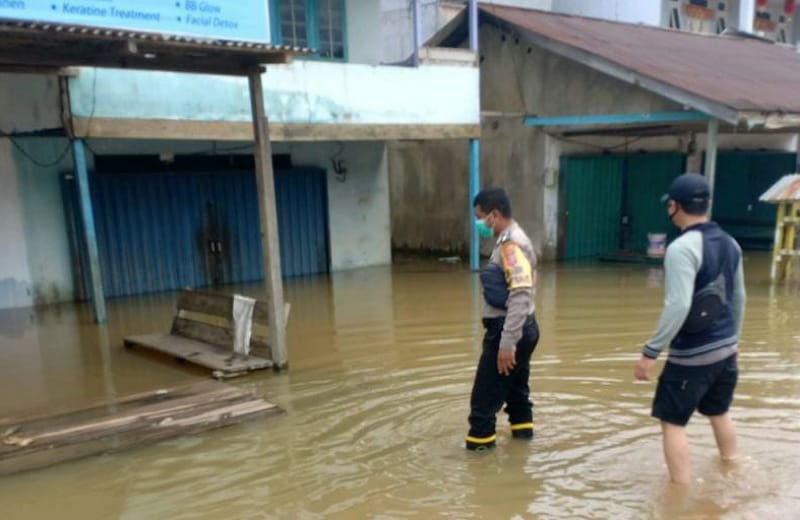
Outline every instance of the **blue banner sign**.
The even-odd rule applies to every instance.
[[[265,43],[269,42],[267,0],[47,0],[0,0],[0,18],[5,19],[71,24],[188,36],[200,38],[238,40]]]

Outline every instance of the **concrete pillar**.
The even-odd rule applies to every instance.
[[[413,16],[413,37],[414,41],[413,66],[418,67],[420,63],[420,48],[422,45],[422,30],[421,9],[420,0],[412,0]]]
[[[739,5],[737,29],[744,32],[751,33],[753,32],[755,13],[755,0],[739,0]]]
[[[710,187],[710,193],[713,201],[715,182],[717,155],[718,132],[719,122],[717,119],[710,119],[708,123],[706,153],[705,158],[705,175]]]

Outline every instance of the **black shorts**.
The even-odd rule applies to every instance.
[[[653,403],[652,416],[668,423],[683,426],[687,424],[695,410],[706,416],[717,416],[725,414],[729,410],[738,378],[738,370],[737,355],[735,354],[726,359],[711,365],[693,367],[678,365],[667,362],[659,379]]]

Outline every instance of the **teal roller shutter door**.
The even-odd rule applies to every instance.
[[[623,158],[615,156],[589,156],[585,157],[562,157],[560,179],[562,223],[565,227],[566,246],[564,252],[564,259],[574,259],[601,256],[617,250],[619,246],[622,193]]]

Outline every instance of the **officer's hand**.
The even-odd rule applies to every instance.
[[[656,363],[656,360],[649,358],[643,355],[638,362],[635,367],[634,375],[636,380],[641,381],[649,381],[651,378],[651,373]]]
[[[514,368],[516,364],[515,353],[515,349],[499,349],[497,358],[498,372],[502,375],[509,375]]]

